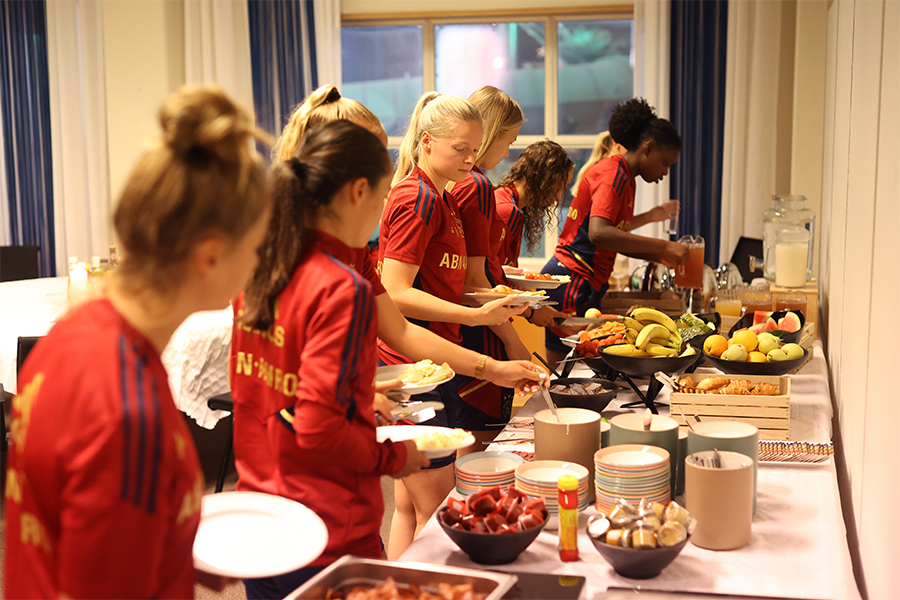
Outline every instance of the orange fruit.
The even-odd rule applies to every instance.
[[[732,336],[731,341],[732,344],[739,344],[744,346],[748,352],[752,352],[756,350],[758,346],[758,339],[757,335],[748,329],[744,329],[737,332]]]
[[[759,362],[763,363],[767,362],[767,356],[761,352],[755,351],[749,353],[748,360],[750,362]]]
[[[724,336],[716,334],[710,336],[704,341],[703,348],[704,352],[713,356],[720,357],[727,348],[728,346],[728,342]]]

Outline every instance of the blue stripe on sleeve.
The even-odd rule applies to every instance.
[[[431,220],[435,204],[437,201],[437,197],[436,193],[432,190],[428,188],[428,195],[429,201],[427,215],[425,219],[426,225],[430,225],[430,220]]]
[[[126,368],[126,358],[125,348],[126,340],[124,335],[120,335],[119,340],[119,360],[122,402],[123,406],[122,431],[123,435],[122,476],[120,495],[121,499],[125,500],[128,496],[130,476],[130,408],[128,390],[128,371]]]
[[[158,388],[156,379],[152,377],[150,379],[151,386],[154,421],[154,449],[152,459],[152,463],[148,494],[147,513],[152,515],[155,511],[155,503],[157,492],[162,451],[162,427],[160,402]]]
[[[146,362],[146,357],[140,356],[137,361],[136,368],[137,414],[139,419],[138,448],[136,480],[136,485],[133,502],[137,506],[141,504],[141,499],[143,488],[143,472],[146,448],[146,430],[147,426],[144,405],[144,392],[143,373]]]
[[[358,378],[360,374],[358,361],[364,350],[363,346],[366,333],[370,325],[373,311],[371,284],[360,276],[355,270],[331,255],[327,255],[335,264],[350,275],[355,287],[353,314],[351,324],[346,338],[338,384],[339,388],[337,396],[338,403],[347,409],[347,419],[352,421],[356,408],[356,403],[350,388],[350,383]]]

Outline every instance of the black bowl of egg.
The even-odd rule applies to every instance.
[[[557,407],[567,407],[588,409],[600,413],[616,396],[619,388],[614,382],[599,378],[559,378],[551,381],[549,391],[551,397]]]

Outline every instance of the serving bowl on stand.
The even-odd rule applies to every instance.
[[[638,396],[641,401],[632,403],[623,404],[622,408],[629,408],[643,404],[654,413],[658,413],[654,400],[658,395],[663,386],[653,375],[659,371],[669,374],[682,372],[691,372],[693,367],[703,356],[698,352],[688,356],[662,357],[641,357],[610,354],[600,350],[600,359],[588,359],[584,361],[596,371],[596,367],[588,361],[600,361],[609,372],[608,379],[613,380],[620,375]],[[649,379],[649,385],[646,393],[642,392],[631,378]]]
[[[560,378],[551,380],[549,393],[557,407],[563,407],[582,408],[592,410],[598,413],[605,409],[618,393],[619,386],[609,380],[598,378]],[[603,389],[596,393],[586,394],[574,394],[554,392],[552,388],[556,385],[574,385],[595,383],[601,385]]]

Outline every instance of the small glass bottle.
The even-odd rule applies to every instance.
[[[107,270],[112,271],[116,270],[117,266],[117,253],[115,245],[109,245],[109,258],[107,268]]]
[[[763,247],[764,277],[771,282],[776,280],[776,246],[780,238],[785,234],[781,232],[805,229],[809,236],[803,238],[808,247],[806,255],[806,277],[808,281],[812,274],[812,269],[815,227],[815,213],[804,205],[806,197],[801,195],[773,195],[774,207],[766,210],[763,215]]]
[[[99,256],[93,255],[91,259],[90,279],[101,279],[105,274],[103,269],[101,265],[101,260]]]

